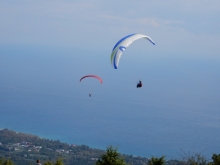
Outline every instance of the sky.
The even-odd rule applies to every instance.
[[[123,0],[119,2],[113,1],[101,1],[103,0],[89,1],[82,0],[78,1],[63,1],[57,0],[53,1],[47,0],[32,1],[22,0],[15,1],[11,0],[7,1],[0,1],[0,19],[1,23],[0,30],[0,45],[11,45],[46,46],[72,48],[86,48],[110,51],[116,41],[128,34],[135,33],[141,33],[150,36],[158,46],[154,52],[155,54],[172,55],[178,56],[178,54],[184,53],[185,55],[219,59],[220,49],[219,45],[220,31],[220,2],[217,0],[206,1],[208,0],[198,0],[192,1],[188,0],[180,1],[171,0],[165,1],[147,1],[143,0],[135,1],[129,1]]]
[[[20,111],[25,113],[32,108],[37,110],[38,115],[43,115],[38,110],[45,107],[45,118],[50,117],[50,113],[54,108],[60,116],[60,113],[56,106],[67,111],[65,117],[69,119],[73,108],[78,105],[84,113],[77,112],[79,117],[86,116],[82,121],[89,122],[89,112],[87,115],[87,107],[99,110],[92,112],[109,120],[103,121],[116,133],[125,131],[125,136],[129,135],[131,130],[137,130],[137,135],[143,135],[140,139],[144,141],[142,145],[136,146],[135,141],[128,141],[134,137],[128,137],[124,144],[124,136],[119,137],[120,148],[124,151],[138,151],[146,143],[145,138],[153,139],[156,145],[160,144],[163,136],[169,142],[171,130],[174,137],[178,139],[173,143],[179,145],[197,148],[202,143],[206,147],[201,149],[208,149],[209,155],[218,151],[220,147],[213,144],[211,140],[218,141],[220,122],[219,114],[220,102],[220,16],[220,0],[214,0],[152,1],[140,0],[136,1],[126,0],[117,1],[89,0],[38,0],[34,1],[26,0],[0,0],[0,100],[0,115],[6,117],[0,124],[7,125],[7,117],[13,114],[15,106],[20,107]],[[151,44],[142,39],[135,41],[123,54],[117,70],[113,69],[110,63],[110,55],[112,49],[118,40],[127,35],[137,33],[147,35],[153,39],[156,45]],[[102,86],[96,83],[79,85],[79,78],[88,73],[95,73],[103,78]],[[161,136],[159,141],[143,133],[141,122],[145,123],[151,131],[156,131],[155,135]],[[83,105],[84,109],[79,106],[89,100],[84,96],[84,92],[88,94],[87,90],[94,87],[94,95],[87,105]],[[143,89],[136,91],[136,81],[141,78],[143,85]],[[102,127],[102,122],[98,121],[88,124],[97,128]],[[22,128],[14,123],[14,127],[25,131],[26,124],[24,119]],[[106,143],[103,142],[102,147],[109,143],[108,132],[102,136],[106,136]],[[109,115],[109,109],[122,116]],[[114,130],[112,126],[119,124],[123,130],[118,129]],[[15,120],[24,115],[16,111]],[[37,133],[45,135],[50,128],[43,130]],[[127,108],[133,109],[138,107],[134,115],[132,110],[125,112]],[[80,120],[71,122],[80,126]],[[124,124],[121,119],[127,119],[128,124]],[[96,136],[90,144],[97,143]],[[169,152],[165,147],[161,152]],[[171,142],[164,145],[169,148]],[[91,119],[96,121],[95,114]],[[163,124],[167,129],[160,128]],[[118,106],[113,106],[118,103],[123,102]],[[148,109],[156,110],[150,113]],[[68,124],[65,120],[62,126]],[[209,134],[214,135],[209,140]],[[100,109],[107,109],[103,113]],[[61,133],[67,129],[60,129]],[[152,122],[156,125],[147,125]],[[39,100],[43,104],[39,106]],[[140,123],[134,122],[140,119]],[[158,118],[154,120],[155,114]],[[33,126],[29,126],[31,131]],[[145,155],[138,152],[136,154]],[[156,150],[152,144],[152,148]]]

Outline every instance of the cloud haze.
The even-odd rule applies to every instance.
[[[216,0],[207,1],[203,0],[187,1],[179,1],[169,0],[165,2],[161,1],[155,1],[149,2],[142,0],[138,2],[130,1],[111,2],[97,1],[61,1],[57,0],[53,1],[48,0],[30,1],[23,0],[15,1],[0,1],[0,22],[1,20],[0,33],[1,37],[0,44],[8,44],[41,45],[46,46],[75,47],[84,47],[85,43],[89,47],[97,47],[101,45],[102,49],[112,47],[112,44],[125,35],[132,33],[142,33],[148,35],[153,38],[158,45],[157,51],[166,53],[177,52],[181,52],[189,54],[204,54],[208,53],[215,58],[220,52],[219,46],[220,32],[220,2]]]

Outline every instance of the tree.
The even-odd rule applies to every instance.
[[[4,161],[3,164],[4,165],[14,165],[14,164],[11,159],[8,159]]]
[[[183,160],[184,164],[189,165],[207,165],[208,163],[208,162],[205,158],[205,157],[201,155],[201,153],[190,154],[192,153],[188,152],[188,154],[184,152],[182,153],[184,153]]]
[[[62,159],[58,159],[54,165],[64,165]]]
[[[64,165],[62,159],[57,159],[57,161],[53,164],[52,162],[48,161],[43,164],[46,165]]]
[[[157,158],[153,157],[148,161],[148,165],[165,165],[165,156],[160,157],[162,158]]]
[[[120,154],[117,152],[117,148],[115,149],[111,146],[107,148],[106,153],[105,155],[104,153],[101,157],[101,159],[99,159],[96,161],[96,165],[125,165],[125,163],[124,159],[120,158]]]
[[[214,165],[220,165],[220,154],[216,155],[218,154],[213,154],[212,158],[213,162],[209,164]]]
[[[0,165],[14,165],[14,164],[11,159],[9,159],[1,158],[0,161]]]
[[[45,165],[53,165],[53,163],[48,161],[43,164]]]
[[[0,165],[3,165],[4,161],[4,158],[1,158],[0,161]]]

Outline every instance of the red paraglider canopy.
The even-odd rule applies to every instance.
[[[90,77],[95,78],[97,78],[100,82],[101,83],[102,83],[102,79],[98,76],[94,75],[85,75],[87,76],[83,76],[80,80],[80,83],[82,79]]]

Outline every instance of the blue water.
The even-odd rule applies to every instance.
[[[90,52],[89,56],[87,52],[72,51],[67,52],[24,50],[10,51],[6,49],[0,51],[0,117],[0,128],[6,128],[20,132],[35,134],[48,139],[54,139],[73,144],[84,144],[94,148],[105,149],[111,145],[118,147],[119,152],[132,155],[148,157],[165,155],[167,159],[179,158],[183,152],[201,153],[209,159],[213,153],[220,153],[220,71],[220,60],[177,59],[133,59],[129,56],[121,61],[119,70],[113,70],[109,61],[109,52]],[[92,79],[88,79],[80,83],[79,80],[82,76],[93,73],[103,78],[103,85]],[[143,88],[135,89],[136,82],[140,77],[143,82]],[[89,91],[93,93],[92,98],[88,96]]]

